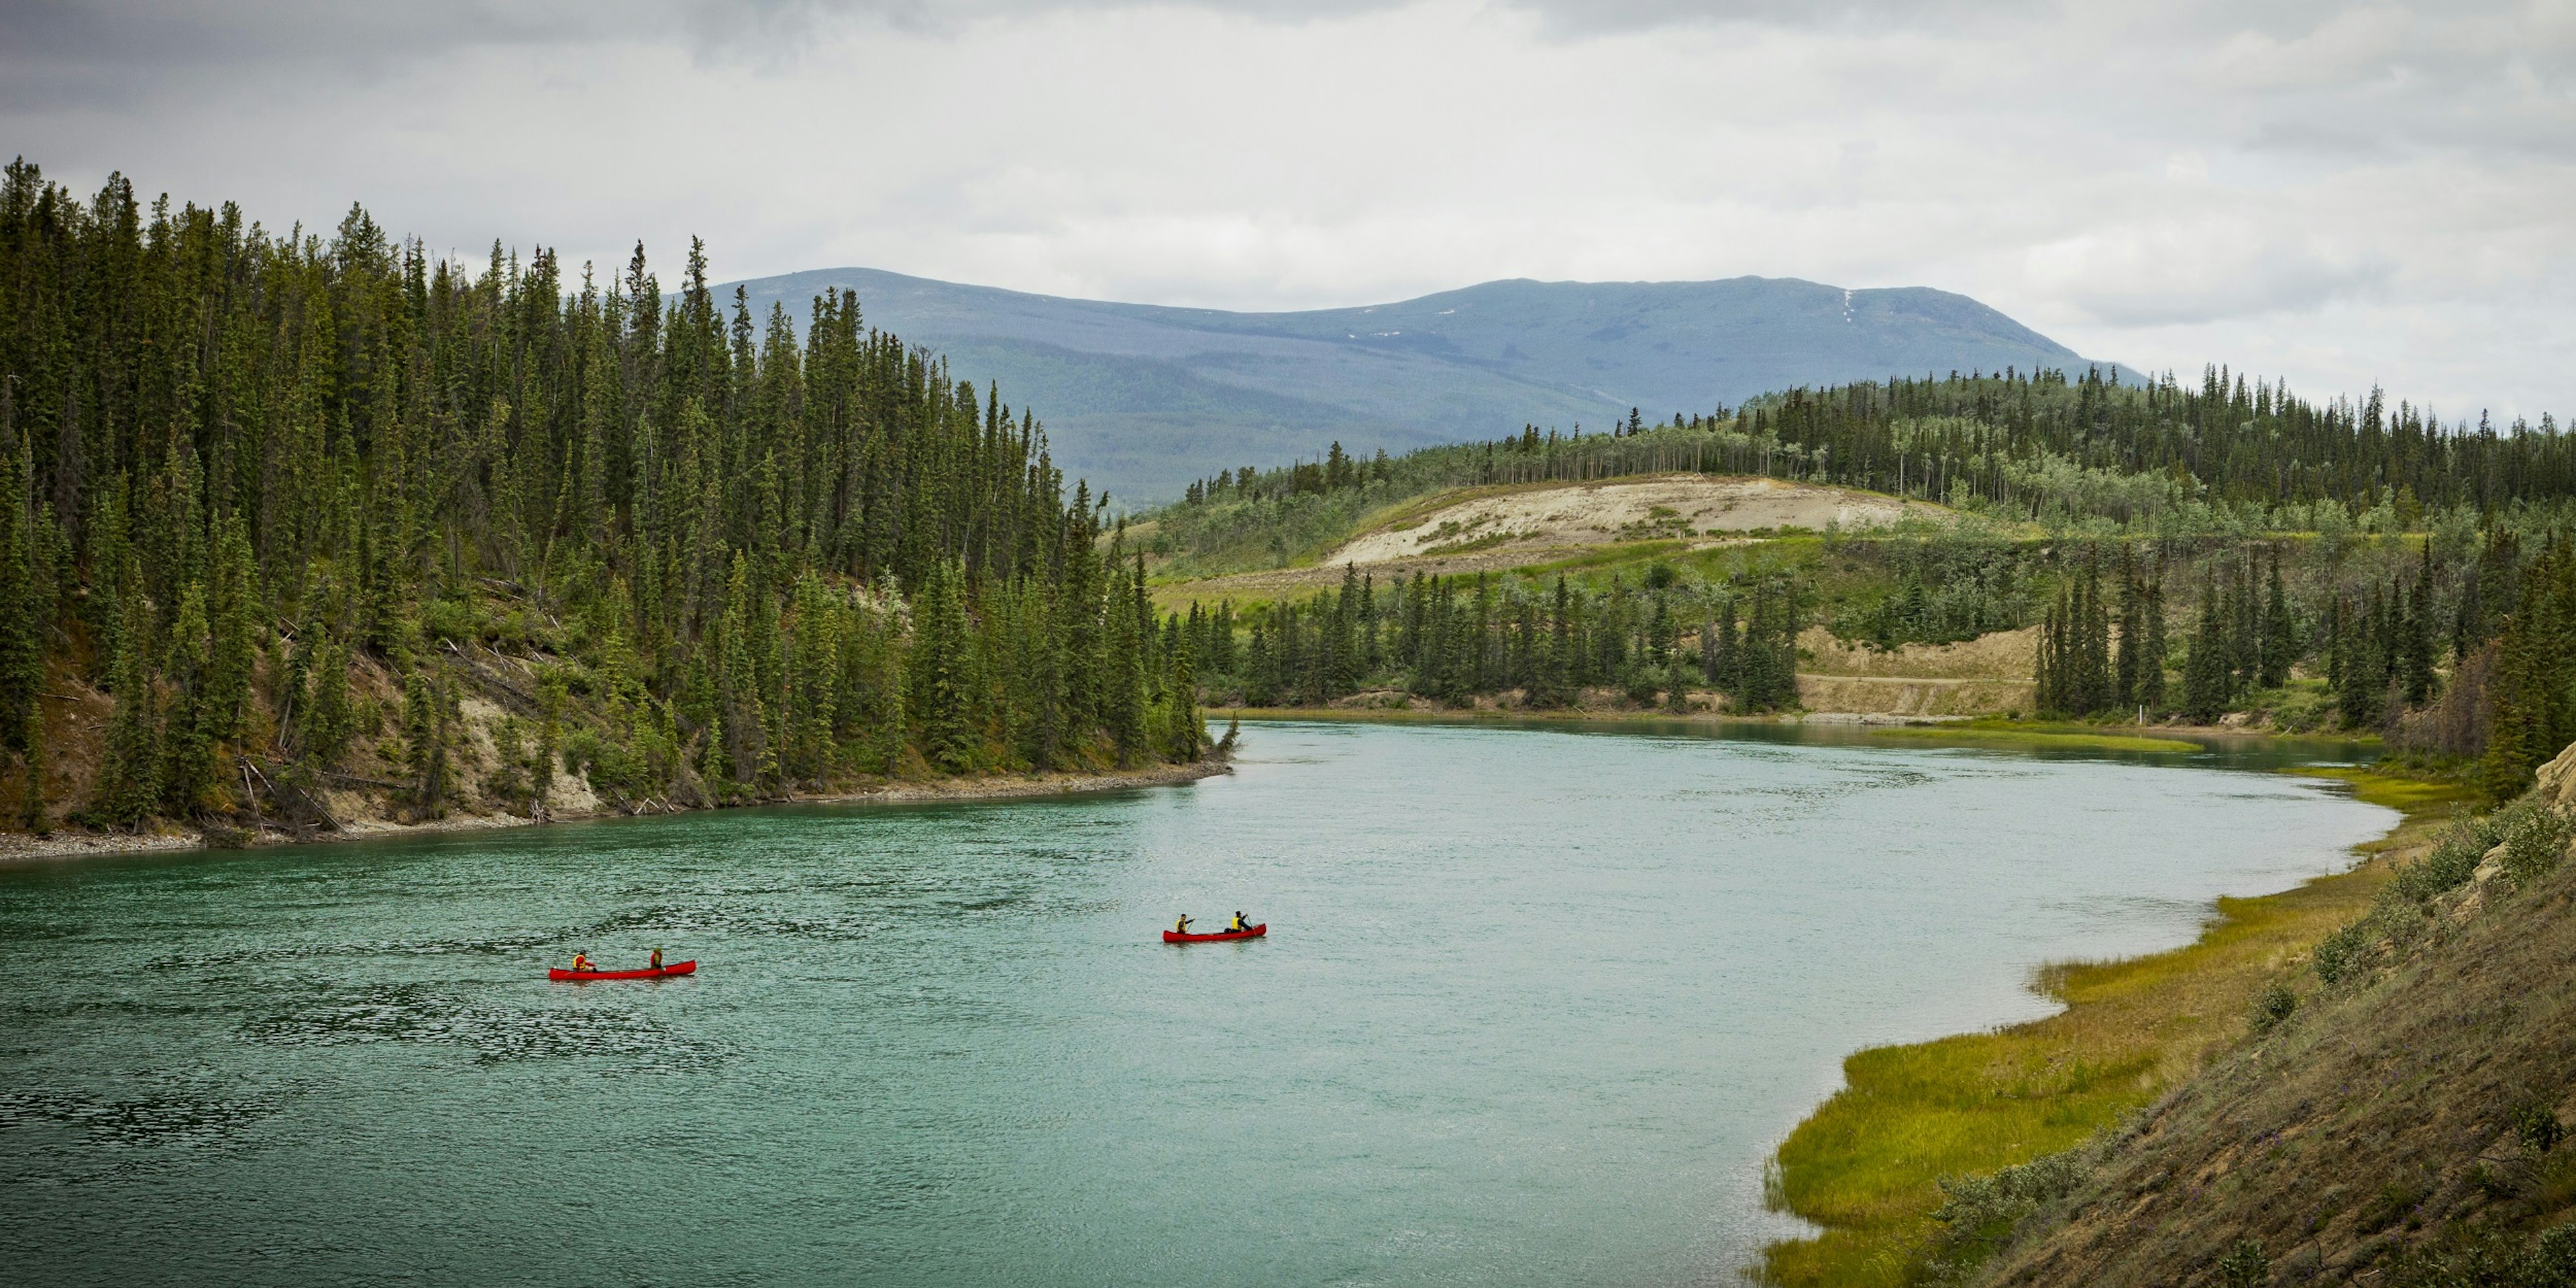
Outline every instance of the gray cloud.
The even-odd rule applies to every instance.
[[[2223,318],[2302,313],[2380,293],[2391,283],[2397,267],[2380,253],[2339,249],[2289,230],[2268,229],[2255,222],[2221,217],[2107,226],[2030,252],[2030,275],[2094,321],[2125,328],[2213,322]]]
[[[1792,3],[1781,0],[822,0],[337,4],[310,0],[0,0],[0,124],[12,146],[75,184],[120,169],[183,198],[236,198],[273,226],[332,221],[353,197],[435,245],[546,244],[613,261],[640,236],[662,253],[704,233],[729,276],[852,263],[1043,291],[1251,308],[1368,302],[1495,277],[1683,278],[1764,272],[1863,286],[1925,284],[1973,293],[2081,349],[2190,369],[2206,358],[2279,368],[2309,387],[2417,384],[2441,402],[2576,406],[2576,376],[2496,356],[2576,347],[2563,299],[2576,291],[2576,4],[2553,0],[2393,4],[2195,0],[2155,7],[2048,0]]]
[[[1065,11],[1096,11],[1135,7],[1124,0],[643,0],[614,6],[571,0],[448,0],[436,4],[354,3],[308,0],[0,0],[0,44],[12,61],[90,66],[192,66],[255,63],[415,61],[474,46],[548,45],[683,37],[704,54],[771,53],[835,24],[859,19],[906,31],[952,34],[979,22]],[[1396,6],[1393,0],[1185,0],[1185,5],[1279,20],[1306,20]]]

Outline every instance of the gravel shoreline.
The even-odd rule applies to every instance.
[[[278,845],[366,840],[432,833],[537,826],[525,817],[460,815],[422,823],[352,821],[344,829],[301,837],[276,829],[262,831],[245,846],[210,846],[204,830],[172,827],[144,834],[67,832],[39,838],[22,832],[0,832],[0,867],[123,855],[221,848],[262,848]],[[959,802],[1079,795],[1186,783],[1232,772],[1227,759],[1213,753],[1199,762],[1102,773],[1007,774],[967,779],[889,783],[863,790],[795,795],[747,803],[751,805]],[[550,821],[558,822],[698,811],[704,807],[663,807],[556,814]]]

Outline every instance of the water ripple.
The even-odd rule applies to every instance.
[[[455,1045],[471,1050],[480,1064],[606,1056],[624,1071],[692,1072],[715,1067],[729,1054],[722,1046],[685,1035],[665,1022],[628,1010],[591,1006],[568,1006],[529,1010],[477,1003],[429,986],[405,983],[348,990],[279,1013],[255,1017],[239,1025],[238,1035],[251,1042],[287,1048],[341,1046],[382,1042],[410,1042]]]

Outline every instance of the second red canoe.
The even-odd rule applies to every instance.
[[[559,982],[585,982],[597,980],[636,980],[693,975],[697,963],[693,959],[654,969],[619,971],[575,971],[550,967],[548,974],[549,980]]]
[[[1233,931],[1208,934],[1183,934],[1168,930],[1162,932],[1163,943],[1187,943],[1237,940],[1261,937],[1266,934],[1266,923],[1261,923],[1242,931]]]

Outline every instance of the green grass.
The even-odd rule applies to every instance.
[[[1622,569],[1632,564],[1642,565],[1660,557],[1670,557],[1687,549],[1689,542],[1678,538],[1601,545],[1581,554],[1557,560],[1521,566],[1510,570],[1513,576],[1542,577],[1559,572],[1601,572]]]
[[[2184,740],[2073,729],[2028,728],[2020,729],[1980,724],[1965,724],[1953,726],[1902,726],[1872,730],[1874,736],[1969,744],[2160,753],[2188,753],[2203,750],[2199,744]]]
[[[2307,767],[2289,771],[2300,776],[2334,780],[2350,784],[2358,800],[2412,814],[2463,806],[2479,800],[2479,793],[2465,783],[2395,774],[2359,767]]]
[[[1470,553],[1496,548],[1519,539],[1519,534],[1507,531],[1491,533],[1483,536],[1463,539],[1429,547],[1422,552],[1424,557],[1437,557]]]
[[[1505,723],[1607,723],[1628,722],[1669,724],[1680,720],[1698,724],[1776,724],[1770,716],[1731,715],[1697,711],[1686,714],[1651,708],[1606,710],[1597,708],[1532,708],[1448,707],[1418,696],[1410,706],[1300,707],[1248,707],[1214,706],[1201,708],[1208,719],[1237,718],[1246,720],[1451,723],[1474,721]]]
[[[2268,897],[2218,900],[2218,917],[2187,947],[2121,962],[2066,964],[2046,970],[2038,984],[2068,1007],[2056,1016],[1992,1032],[1860,1051],[1844,1062],[1846,1086],[1797,1127],[1778,1150],[1769,1189],[1773,1205],[1823,1226],[1820,1236],[1771,1244],[1756,1272],[1761,1281],[1778,1285],[1892,1288],[1918,1282],[1939,1230],[1930,1215],[1941,1203],[1940,1176],[1986,1173],[2074,1147],[2191,1075],[2211,1053],[2241,1035],[2252,998],[2321,937],[2366,913],[2389,865],[2376,861]],[[2461,797],[2441,787],[2352,770],[2319,773],[2353,783],[2363,799],[2404,809],[2408,819],[2390,836],[2359,849],[2380,856],[2425,842]]]

